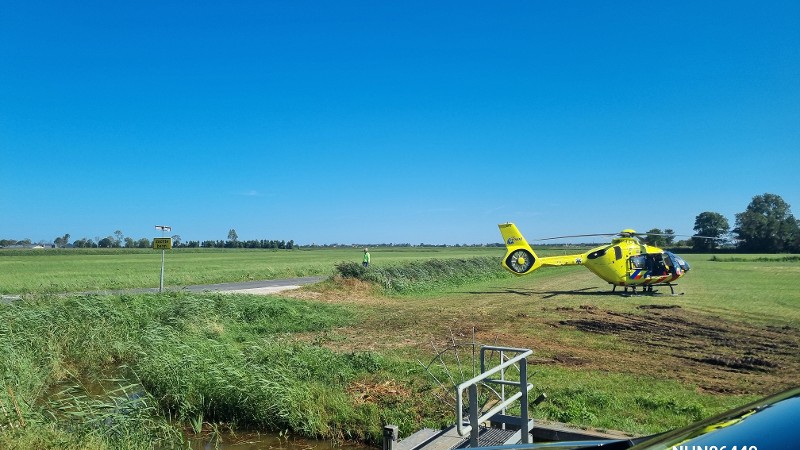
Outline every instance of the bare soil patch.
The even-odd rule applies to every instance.
[[[718,318],[685,311],[677,305],[642,305],[638,307],[641,313],[627,313],[591,308],[561,310],[568,317],[558,322],[556,326],[573,328],[587,333],[611,335],[631,344],[637,353],[649,355],[640,362],[674,371],[677,376],[697,383],[702,389],[715,392],[738,393],[743,385],[758,386],[765,392],[788,386],[800,376],[800,331],[791,327],[764,327],[722,320]]]
[[[587,301],[575,304],[576,295],[553,298],[541,295],[559,280],[538,280],[539,290],[520,294],[499,288],[453,296],[393,298],[380,295],[368,284],[354,280],[288,291],[284,294],[297,298],[354,305],[366,313],[364,322],[332,331],[326,345],[338,351],[375,351],[394,350],[433,354],[455,341],[465,344],[473,342],[534,349],[534,354],[528,362],[584,370],[603,371],[676,381],[710,393],[739,394],[767,394],[796,385],[800,375],[800,328],[793,326],[775,327],[722,318],[678,305],[654,301],[631,308],[629,304],[621,304],[618,309],[605,293],[580,291]],[[300,339],[317,339],[310,334]]]

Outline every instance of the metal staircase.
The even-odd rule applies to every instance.
[[[532,354],[532,350],[495,346],[482,346],[480,350],[480,374],[456,386],[456,424],[444,430],[423,429],[397,443],[397,427],[390,425],[384,429],[384,450],[447,450],[459,448],[505,445],[531,442],[530,431],[534,422],[528,418],[528,393],[534,386],[527,382],[527,357]],[[488,352],[499,352],[500,359],[498,364],[490,368],[486,367]],[[519,416],[506,415],[507,410],[518,402],[520,411]],[[491,399],[479,405],[479,389],[486,391]],[[517,368],[518,377],[508,378],[507,368]]]

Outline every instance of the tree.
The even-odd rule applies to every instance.
[[[719,213],[706,211],[696,216],[694,228],[695,233],[700,236],[707,236],[713,238],[722,238],[728,234],[730,227],[727,219]],[[718,239],[705,239],[696,237],[692,239],[693,249],[697,251],[706,251],[714,249],[718,247]]]
[[[137,245],[136,244],[133,238],[129,237],[125,237],[124,242],[125,240],[125,247],[128,248],[133,248]]]
[[[96,246],[94,242],[90,239],[85,238],[81,238],[81,239],[76,240],[73,244],[74,247],[83,248],[92,248]]]
[[[56,237],[54,240],[54,244],[58,247],[65,247],[69,244],[69,240],[70,236],[68,233],[61,237]]]
[[[662,236],[663,233],[661,229],[653,228],[647,232],[646,241],[647,244],[652,245],[658,247],[662,247],[666,245],[666,240],[664,236]]]
[[[122,231],[117,229],[114,233],[116,239],[114,239],[114,247],[121,247],[122,245],[123,240],[124,236]]]
[[[114,246],[115,241],[113,240],[115,239],[110,236],[106,236],[108,237],[103,238],[98,241],[98,247],[106,248],[110,248]]]
[[[674,230],[670,229],[665,229],[664,232],[665,236],[664,237],[666,246],[671,246],[674,244],[675,240],[675,234]]]
[[[173,245],[176,246],[180,246],[181,242],[181,236],[176,234],[172,236]]]
[[[238,236],[235,230],[236,229],[230,229],[228,233],[228,242],[224,243],[223,247],[230,248],[235,248],[239,247],[238,242]]]
[[[150,246],[150,240],[147,238],[140,238],[136,243],[136,247],[139,248],[149,248]]]
[[[798,233],[798,222],[791,213],[790,206],[778,195],[766,193],[754,197],[745,211],[736,215],[736,226],[734,230],[739,240],[739,248],[744,251],[773,253],[787,251],[793,249]]]

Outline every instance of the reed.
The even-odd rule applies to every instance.
[[[355,379],[383,370],[380,356],[362,352],[338,352],[291,338],[293,333],[315,332],[353,323],[353,312],[347,308],[271,297],[172,294],[162,295],[44,297],[0,308],[0,369],[5,387],[0,394],[0,447],[16,439],[33,442],[28,433],[42,433],[42,426],[67,439],[70,445],[136,449],[142,442],[175,443],[177,434],[169,421],[186,424],[188,429],[197,429],[205,422],[224,422],[274,431],[289,429],[300,436],[378,439],[368,434],[378,426],[343,428],[336,421],[342,417],[369,416],[353,403],[345,387]],[[132,382],[117,390],[89,393],[84,386],[104,372]],[[379,417],[374,414],[367,420],[379,425]]]

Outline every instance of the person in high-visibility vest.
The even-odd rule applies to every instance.
[[[363,263],[363,267],[368,267],[370,262],[370,255],[367,248],[364,249]]]

